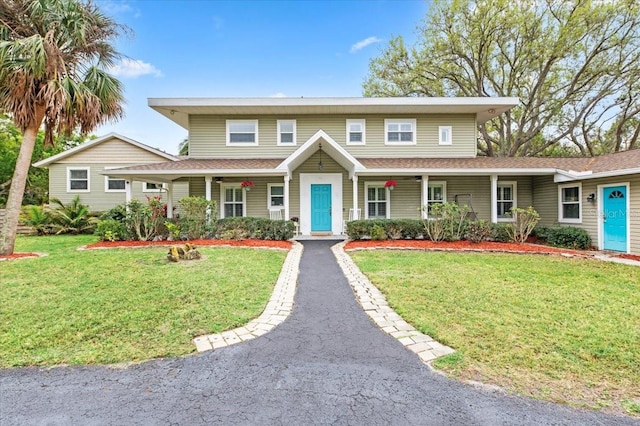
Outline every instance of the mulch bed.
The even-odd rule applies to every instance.
[[[246,247],[272,248],[285,249],[291,249],[292,245],[290,241],[257,240],[253,239],[239,240],[226,240],[198,239],[200,240],[180,241],[113,241],[115,242],[105,241],[99,242],[87,245],[86,249],[120,248],[133,247],[165,246],[180,245],[187,243],[197,246],[223,246]]]
[[[11,260],[19,259],[24,258],[30,258],[39,257],[40,255],[36,253],[30,253],[28,252],[24,253],[20,252],[22,253],[14,253],[10,255],[1,255],[0,253],[0,261]]]

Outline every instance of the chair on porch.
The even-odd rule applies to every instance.
[[[354,215],[354,209],[350,207],[348,216],[348,220],[343,221],[343,234],[347,234],[347,222],[353,221],[355,218],[360,219],[361,217],[361,210],[359,207],[357,210],[357,215]]]
[[[270,220],[283,220],[283,209],[269,209]]]

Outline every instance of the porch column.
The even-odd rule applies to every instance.
[[[128,180],[125,180],[125,202],[127,206],[131,202],[132,198],[132,182]]]
[[[352,178],[353,188],[352,193],[353,191],[353,220],[359,220],[358,207],[358,176],[354,174]]]
[[[491,185],[491,223],[498,223],[497,202],[497,189],[498,175],[490,175]]]
[[[212,192],[211,188],[212,180],[212,176],[205,176],[205,198],[208,202],[212,200]],[[207,220],[210,221],[211,219],[212,213],[210,208],[208,208],[207,211]]]
[[[284,179],[284,215],[283,220],[289,220],[290,216],[290,212],[289,193],[289,176],[285,174]]]
[[[169,182],[167,185],[167,218],[169,219],[173,218],[173,182]]]
[[[428,191],[429,175],[421,175],[421,210],[423,219],[428,219],[428,211],[427,206],[429,195]]]

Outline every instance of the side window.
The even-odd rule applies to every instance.
[[[124,192],[126,187],[125,183],[125,179],[106,176],[105,179],[105,192]]]
[[[516,200],[517,182],[498,182],[497,187],[497,215],[499,220],[507,221],[511,221],[511,209],[517,207]]]
[[[143,182],[142,184],[142,188],[143,192],[148,192],[157,193],[161,192],[164,187],[164,184],[157,183],[151,182]]]
[[[366,145],[366,121],[363,119],[347,119],[346,122],[346,140],[348,145]]]
[[[67,192],[90,192],[90,167],[76,167],[74,168],[67,168]]]
[[[439,126],[439,144],[442,145],[451,145],[452,143],[452,126]]]
[[[581,223],[581,184],[571,184],[569,185],[559,185],[559,204],[558,221],[566,223]]]

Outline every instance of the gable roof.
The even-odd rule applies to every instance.
[[[482,123],[507,111],[520,103],[517,97],[382,97],[376,98],[354,97],[332,97],[306,98],[148,98],[148,106],[184,128],[189,130],[189,115],[207,114],[216,115],[242,115],[253,116],[265,114],[299,115],[322,114],[475,114],[478,122]]]
[[[40,161],[33,164],[36,167],[44,167],[70,156],[91,148],[111,139],[117,139],[164,158],[172,161],[176,161],[177,157],[160,150],[113,132],[112,132],[105,135],[89,141],[70,149]]]

